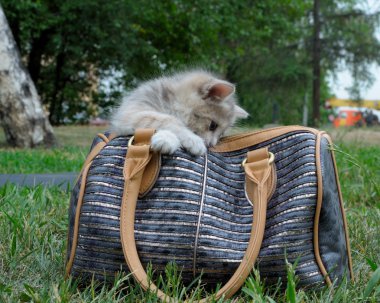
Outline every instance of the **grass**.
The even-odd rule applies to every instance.
[[[87,126],[66,126],[54,128],[59,144],[57,147],[48,150],[43,148],[31,149],[22,149],[10,148],[6,146],[4,136],[1,132],[0,139],[0,174],[4,173],[11,174],[44,173],[67,172],[74,172],[79,171],[87,154],[92,141],[96,134],[105,130],[105,127]]]
[[[32,149],[24,151],[25,150],[13,149],[1,150],[0,163],[0,173],[15,174],[42,173],[71,172],[79,171],[88,151],[88,147],[86,148],[74,146],[66,146],[68,147],[54,148],[49,150],[39,149]]]
[[[67,225],[67,208],[70,194],[58,188],[30,187],[19,187],[8,184],[0,189],[0,302],[157,302],[156,296],[145,292],[135,285],[130,277],[119,277],[112,286],[98,285],[94,283],[83,289],[79,289],[74,281],[64,279],[64,265]],[[259,274],[254,271],[241,290],[230,302],[377,302],[380,295],[380,206],[379,202],[380,170],[380,146],[360,146],[356,144],[339,142],[335,148],[350,234],[355,277],[355,283],[343,283],[334,291],[327,289],[316,292],[306,292],[294,289],[297,279],[294,275],[293,265],[289,264],[288,269],[289,281],[284,290],[277,287],[268,287],[260,278]],[[160,281],[161,287],[170,294],[182,300],[187,297],[194,299],[199,298],[203,290],[201,285],[195,284],[193,291],[187,290],[181,285],[176,267],[167,266],[168,277]],[[77,153],[83,148],[83,156],[87,151],[92,135],[86,134],[80,135],[70,143],[72,136],[67,136],[65,150],[68,160],[77,157]],[[57,157],[49,155],[50,151],[39,150],[39,157],[31,157],[30,168],[41,166],[40,159]],[[18,159],[21,167],[27,163],[22,153],[18,151],[20,155],[12,160],[16,167]],[[86,148],[75,145],[80,141],[86,141]],[[70,164],[61,164],[68,171]],[[8,172],[12,167],[5,168],[3,172]],[[4,157],[2,150],[0,158]]]

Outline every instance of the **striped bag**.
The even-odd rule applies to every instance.
[[[72,193],[69,211],[69,229],[66,273],[74,277],[104,279],[120,271],[131,272],[143,288],[154,290],[163,301],[169,298],[148,279],[145,269],[148,263],[158,272],[162,271],[168,262],[174,261],[181,270],[183,281],[191,281],[200,274],[202,281],[211,285],[223,283],[215,297],[230,297],[239,289],[255,264],[268,284],[276,283],[279,278],[286,282],[286,259],[292,263],[297,261],[296,271],[300,287],[313,288],[341,281],[343,277],[352,278],[352,264],[345,216],[334,156],[330,148],[331,140],[326,133],[314,129],[296,126],[288,126],[241,134],[223,138],[217,146],[208,150],[207,155],[195,157],[180,149],[171,155],[162,155],[152,152],[149,145],[154,129],[137,130],[134,137],[99,134],[94,142]]]

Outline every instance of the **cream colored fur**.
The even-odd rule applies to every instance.
[[[114,113],[111,119],[112,130],[121,135],[128,135],[133,134],[136,128],[153,128],[157,130],[152,139],[152,149],[164,153],[172,153],[180,147],[184,148],[194,155],[204,154],[209,146],[214,146],[227,129],[234,124],[237,118],[245,118],[249,115],[236,104],[234,85],[226,81],[217,78],[211,73],[201,70],[196,70],[174,74],[170,76],[165,76],[143,83],[124,98],[121,104]],[[217,124],[216,130],[212,128]]]

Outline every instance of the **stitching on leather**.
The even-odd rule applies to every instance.
[[[147,181],[145,186],[145,182],[143,183],[141,189],[143,190],[138,194],[142,195],[146,194],[146,190],[147,192],[151,187],[154,180],[158,172],[159,168],[160,167],[157,167],[159,162],[157,157],[159,157],[159,155],[153,155],[151,161],[155,161],[154,162],[153,168],[151,173],[147,175]],[[143,176],[144,177],[145,173]],[[146,170],[145,171],[146,173]]]
[[[277,187],[277,172],[275,162],[274,162],[271,164],[273,167],[271,171],[271,177],[272,177],[270,182],[271,190],[271,191],[268,196],[268,203],[274,194]]]

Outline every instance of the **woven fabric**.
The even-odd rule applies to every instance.
[[[316,151],[316,136],[308,132],[294,132],[236,152],[221,153],[209,152],[206,156],[194,157],[179,149],[174,155],[163,155],[158,179],[151,191],[138,201],[136,210],[135,237],[140,258],[144,265],[151,263],[156,270],[163,270],[168,262],[175,261],[181,270],[184,281],[190,281],[202,273],[202,280],[211,284],[226,282],[241,262],[249,240],[252,222],[252,206],[245,193],[244,185],[245,176],[241,163],[248,151],[267,146],[274,155],[277,177],[276,189],[268,204],[265,234],[258,260],[258,266],[262,277],[270,283],[286,279],[285,254],[289,262],[297,262],[296,274],[300,277],[300,287],[311,287],[325,284],[324,279],[317,265],[313,247],[313,224],[317,198]],[[119,227],[120,207],[124,184],[122,171],[129,137],[117,137],[108,143],[94,159],[87,177],[84,198],[80,216],[78,244],[71,274],[75,276],[93,276],[102,280],[105,274],[112,277],[116,271],[128,271],[121,248]],[[73,190],[69,215],[69,251],[71,246],[73,226],[80,181]]]

